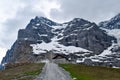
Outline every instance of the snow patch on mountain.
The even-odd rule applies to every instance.
[[[32,29],[37,29],[37,27],[35,26],[31,26],[34,28]]]
[[[28,38],[24,38],[24,40],[28,40]]]
[[[105,30],[108,35],[113,36],[117,39],[117,42],[119,46],[120,44],[120,29],[114,29],[108,30],[110,29],[100,28],[104,30]]]
[[[67,28],[65,27],[69,24],[60,24],[62,25],[53,26],[49,26],[55,29],[62,29]]]
[[[57,37],[52,38],[52,41],[49,43],[45,43],[44,41],[40,44],[31,44],[31,45],[33,48],[33,53],[35,54],[46,53],[48,51],[52,51],[50,50],[55,51],[55,53],[61,53],[66,54],[78,52],[91,52],[91,51],[81,48],[73,46],[65,46],[58,43],[57,40],[58,40]]]
[[[42,36],[46,36],[47,37],[49,35],[45,34],[39,34],[39,33],[37,34],[41,37]]]
[[[93,26],[89,27],[82,30],[89,30],[93,28],[95,26]]]
[[[117,49],[118,48],[118,44],[113,42],[112,45],[102,52],[101,54],[88,57],[90,59],[94,62],[103,62],[103,61],[103,60],[108,58],[112,58],[112,56],[110,57],[107,56],[114,55],[118,54],[116,52],[112,52],[112,49]],[[116,58],[116,60],[119,60],[119,58]],[[105,61],[104,62],[108,62],[109,61]]]
[[[116,44],[117,43],[113,43],[112,45],[105,50],[99,55],[97,56],[104,56],[113,54],[112,50],[111,52],[112,47],[113,49],[114,47]]]

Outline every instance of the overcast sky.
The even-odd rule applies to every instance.
[[[20,29],[25,28],[28,23],[29,23],[30,19],[34,18],[36,16],[42,16],[47,17],[58,22],[65,22],[70,20],[76,17],[83,18],[89,20],[93,22],[99,23],[101,21],[107,20],[111,18],[117,14],[120,13],[120,0],[1,0],[0,3],[0,62],[3,56],[4,56],[7,49],[11,49],[10,48],[15,41],[17,37],[17,33],[18,29]]]

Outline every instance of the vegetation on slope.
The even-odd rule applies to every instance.
[[[40,74],[41,71],[43,66],[45,65],[43,64],[31,63],[27,63],[22,65],[21,65],[9,68],[5,70],[1,71],[0,72],[0,80],[33,80],[36,76]]]
[[[104,67],[93,66],[89,66],[80,64],[60,64],[60,66],[64,68],[66,71],[70,72],[70,74],[74,80],[120,80],[120,69],[116,69]]]

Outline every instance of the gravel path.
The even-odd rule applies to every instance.
[[[69,73],[64,70],[57,65],[58,64],[52,63],[46,63],[46,65],[44,67],[42,73],[34,80],[73,80],[69,75]]]

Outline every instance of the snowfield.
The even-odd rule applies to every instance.
[[[113,47],[117,44],[113,43],[112,45],[105,50],[99,55],[97,56],[102,56],[109,55],[113,54],[111,50],[113,48],[115,48]]]
[[[30,45],[34,48],[33,49],[34,54],[46,53],[48,51],[52,51],[50,50],[55,51],[55,53],[60,53],[67,54],[77,52],[91,52],[91,51],[81,48],[73,46],[65,46],[58,43],[57,40],[58,40],[57,37],[54,37],[50,43],[45,43],[44,41],[40,44],[32,44]]]

